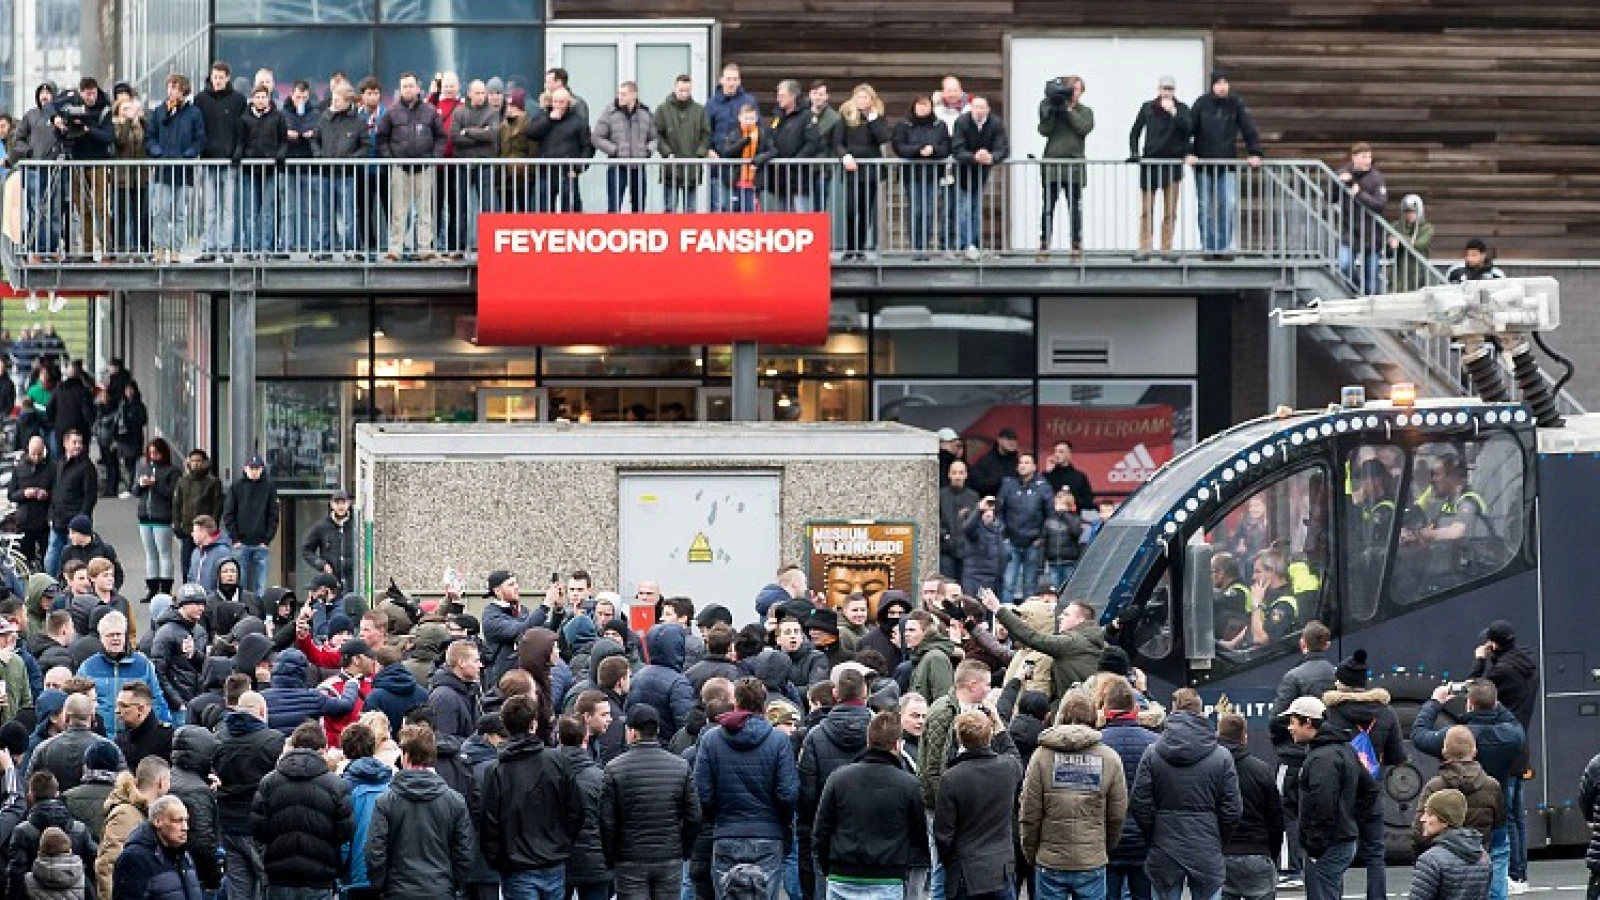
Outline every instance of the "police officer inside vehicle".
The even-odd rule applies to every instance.
[[[1211,576],[1214,593],[1213,604],[1216,638],[1225,648],[1247,631],[1252,605],[1251,590],[1238,577],[1238,564],[1232,553],[1218,552],[1211,558]]]
[[[1288,563],[1282,551],[1275,549],[1267,549],[1258,554],[1253,564],[1250,594],[1251,602],[1249,627],[1234,639],[1221,644],[1225,649],[1236,650],[1262,646],[1277,641],[1293,632],[1298,624],[1298,601],[1289,581]]]

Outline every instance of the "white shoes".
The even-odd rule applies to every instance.
[[[1507,885],[1507,891],[1508,895],[1521,895],[1529,892],[1529,886],[1527,880],[1521,880],[1509,879]]]

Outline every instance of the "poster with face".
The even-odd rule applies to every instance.
[[[808,581],[814,589],[823,593],[830,607],[840,610],[849,594],[860,592],[868,598],[870,615],[875,615],[878,596],[889,588],[914,592],[915,524],[907,522],[889,522],[870,520],[810,521],[805,525],[805,534]]]

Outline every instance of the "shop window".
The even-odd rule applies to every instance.
[[[998,491],[999,479],[987,477],[993,467],[978,468],[977,464],[986,456],[995,452],[1002,431],[1009,429],[1017,434],[1017,450],[1030,450],[1035,446],[1034,417],[1034,392],[1031,382],[879,381],[874,389],[877,420],[900,422],[930,431],[950,427],[963,437],[964,458],[976,476],[969,484],[982,495]],[[1004,460],[1005,467],[1014,468],[1014,460]]]
[[[305,296],[282,298],[258,297],[256,315],[256,371],[258,377],[323,375],[350,376],[363,372],[368,358],[371,332],[367,299],[345,299]]]
[[[986,297],[882,298],[873,305],[875,371],[879,374],[913,375],[1028,376],[1035,370],[1033,300],[1029,297]]]
[[[1195,382],[1189,381],[1082,380],[1045,380],[1039,386],[1037,447],[1042,471],[1050,469],[1056,443],[1067,442],[1072,465],[1087,476],[1094,494],[1104,498],[1130,495],[1162,465],[1195,444]]]
[[[1422,444],[1413,454],[1410,501],[1402,516],[1398,553],[1389,595],[1401,606],[1412,605],[1499,572],[1516,556],[1522,545],[1527,511],[1524,499],[1522,447],[1512,435],[1496,431],[1479,438]]]

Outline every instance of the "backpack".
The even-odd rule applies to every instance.
[[[1381,770],[1381,764],[1371,737],[1371,731],[1375,724],[1375,719],[1359,730],[1349,742],[1357,758],[1368,774],[1375,780],[1379,777]]]

